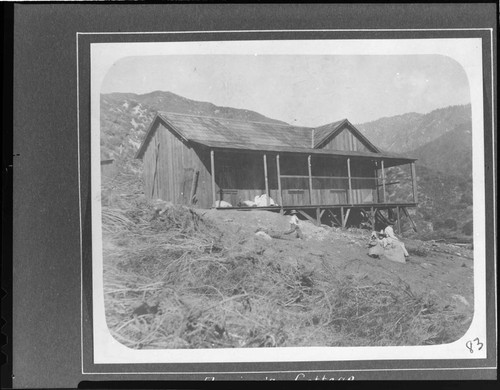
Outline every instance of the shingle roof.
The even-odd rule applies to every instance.
[[[312,128],[298,127],[276,123],[257,122],[211,117],[159,112],[158,114],[166,123],[170,125],[188,140],[195,139],[202,143],[203,140],[215,142],[225,142],[242,143],[250,145],[264,145],[277,146],[304,147],[310,145],[312,134]]]
[[[414,160],[385,153],[338,151],[314,149],[335,132],[342,128],[344,124],[349,123],[346,119],[316,128],[294,126],[286,124],[248,121],[202,116],[198,116],[174,113],[158,112],[137,154],[136,158],[142,158],[149,141],[157,127],[155,123],[159,120],[185,140],[216,148],[244,150],[259,150],[319,154],[381,158],[381,157]]]

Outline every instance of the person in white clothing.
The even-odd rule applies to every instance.
[[[297,216],[297,212],[294,210],[291,211],[290,225],[290,229],[287,231],[283,233],[287,235],[295,232],[296,233],[296,237],[302,239],[303,237],[301,230],[299,226],[299,220]]]
[[[407,251],[403,242],[399,240],[399,239],[395,234],[393,228],[395,221],[391,220],[388,220],[388,223],[382,233],[385,235],[385,243],[389,245],[393,243],[397,245],[398,244],[400,245],[403,250],[404,254],[405,257],[409,257],[409,255]]]

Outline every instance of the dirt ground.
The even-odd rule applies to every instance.
[[[260,210],[210,210],[200,211],[200,215],[212,221],[224,233],[223,239],[228,247],[234,246],[244,238],[246,242],[234,249],[241,251],[254,250],[275,262],[284,264],[297,265],[307,271],[321,271],[322,261],[326,261],[338,274],[341,279],[358,279],[369,278],[372,283],[387,280],[395,281],[400,279],[409,284],[412,291],[419,294],[428,293],[444,308],[453,307],[454,310],[464,314],[464,323],[470,322],[473,315],[474,291],[473,278],[473,250],[450,244],[427,242],[402,238],[410,255],[405,264],[383,259],[374,259],[367,255],[370,231],[358,229],[344,230],[323,225],[319,227],[306,220],[301,220],[301,228],[305,239],[299,239],[291,235],[278,239],[268,240],[255,235],[256,229],[260,227],[272,232],[283,232],[289,229],[289,216],[284,216],[276,212]]]
[[[461,246],[402,238],[410,255],[405,264],[367,255],[370,231],[359,229],[340,229],[324,225],[316,226],[307,220],[300,221],[303,239],[281,234],[289,229],[289,217],[276,212],[260,210],[203,210],[167,205],[159,215],[157,205],[142,200],[124,207],[103,209],[104,288],[106,317],[109,329],[117,340],[132,348],[214,348],[300,346],[412,345],[441,344],[458,340],[468,328],[474,312],[472,248]]]

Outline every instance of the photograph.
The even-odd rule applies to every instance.
[[[228,381],[354,381],[358,382],[435,381],[437,385],[474,381],[479,385],[497,378],[497,89],[497,8],[494,4],[456,3],[309,4],[181,3],[14,3],[5,7],[4,137],[6,188],[12,187],[12,197],[5,200],[4,221],[13,228],[6,234],[2,278],[8,296],[1,301],[6,362],[2,367],[1,388],[148,388],[209,387]]]
[[[472,357],[462,338],[472,329],[480,344],[485,334],[484,295],[475,291],[484,288],[484,238],[480,200],[482,163],[482,97],[479,41],[475,39],[423,40],[357,40],[92,43],[92,73],[91,96],[94,334],[103,362],[156,361],[164,358],[201,361],[270,359],[381,358],[388,356],[443,358]]]

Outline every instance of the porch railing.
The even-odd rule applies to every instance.
[[[356,204],[371,203],[376,203],[381,200],[377,197],[377,178],[363,177],[331,176],[319,176],[293,175],[281,175],[281,187],[283,194],[283,201],[284,205],[322,205],[356,203]]]

